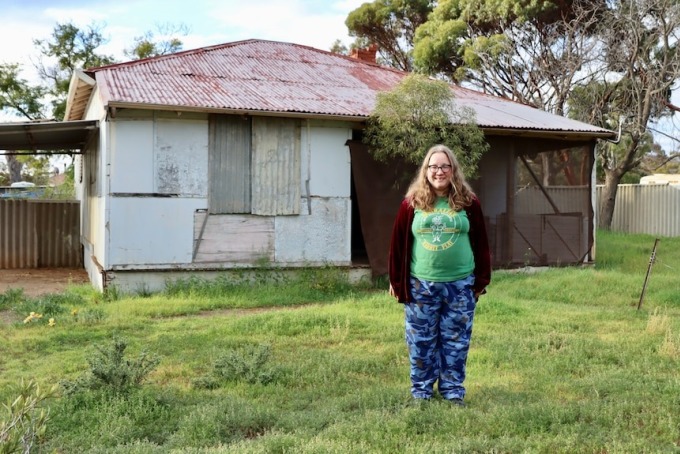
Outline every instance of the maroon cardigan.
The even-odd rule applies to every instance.
[[[388,271],[390,283],[397,297],[398,301],[404,303],[412,301],[412,297],[410,293],[410,265],[414,238],[412,234],[411,227],[415,211],[408,199],[404,199],[401,204],[395,220],[391,238],[388,262]],[[465,208],[470,224],[469,238],[471,243],[475,264],[473,273],[475,277],[474,292],[478,294],[485,293],[486,286],[490,283],[491,275],[491,260],[486,229],[480,201],[474,196],[472,204]]]

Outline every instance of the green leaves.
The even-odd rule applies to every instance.
[[[387,161],[394,158],[400,158],[410,163],[419,164],[428,149],[435,144],[442,143],[450,147],[458,157],[464,172],[472,177],[477,169],[477,162],[488,147],[482,131],[475,125],[475,114],[471,109],[459,108],[455,104],[451,88],[445,82],[432,80],[420,75],[410,75],[392,91],[378,94],[375,110],[367,122],[364,140],[370,147],[377,160]]]
[[[46,428],[46,424],[49,419],[49,410],[40,408],[41,404],[56,393],[57,388],[44,389],[33,380],[26,382],[22,380],[18,388],[18,396],[4,405],[5,414],[0,420],[0,454],[8,454],[18,452],[31,452],[33,446],[44,438]]]
[[[45,88],[38,86],[31,86],[28,81],[20,77],[20,68],[18,64],[0,64],[0,110],[5,110],[12,111],[18,115],[30,120],[39,118],[43,116],[43,106],[41,99],[45,93]]]
[[[99,345],[95,347],[95,351],[87,360],[91,370],[73,381],[64,380],[61,385],[68,396],[83,391],[99,389],[109,389],[116,393],[125,392],[132,388],[139,387],[146,378],[160,363],[160,358],[156,355],[143,351],[134,359],[125,358],[125,351],[127,347],[127,340],[115,337],[109,345]]]

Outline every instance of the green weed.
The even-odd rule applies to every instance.
[[[91,344],[109,342],[113,333],[164,357],[141,386],[130,386],[126,392],[113,392],[102,383],[53,401],[42,452],[133,453],[331,453],[437,452],[486,453],[677,452],[680,442],[677,410],[680,406],[680,383],[677,377],[680,319],[677,271],[680,265],[680,239],[662,238],[641,309],[637,307],[654,237],[598,233],[596,266],[558,268],[536,273],[496,271],[487,292],[478,303],[466,382],[466,409],[454,408],[439,398],[418,406],[411,403],[408,358],[404,339],[403,307],[387,294],[387,284],[377,278],[372,285],[349,285],[337,270],[301,270],[268,278],[265,270],[206,281],[191,279],[175,282],[164,292],[151,295],[119,294],[108,301],[82,291],[83,300],[57,303],[67,311],[56,315],[57,325],[49,328],[43,318],[25,330],[12,323],[0,324],[0,399],[10,399],[10,384],[36,377],[54,383],[90,374]],[[139,356],[119,355],[117,363],[122,370]],[[115,367],[101,367],[101,373],[115,383]],[[23,298],[15,295],[10,306],[24,305]],[[93,321],[85,322],[89,310]]]
[[[273,367],[269,364],[271,353],[271,347],[268,345],[245,345],[227,352],[221,355],[214,361],[211,373],[207,376],[201,377],[195,381],[195,385],[199,387],[211,389],[219,387],[221,382],[226,381],[239,381],[250,383],[268,384],[275,380],[276,373]]]
[[[125,359],[125,351],[127,347],[127,341],[121,338],[115,337],[109,345],[97,345],[94,352],[87,359],[90,370],[74,380],[64,380],[61,384],[66,396],[86,391],[105,388],[117,393],[129,391],[131,388],[138,387],[158,365],[161,360],[158,356],[142,351],[136,359]]]
[[[0,310],[8,310],[20,305],[25,301],[26,297],[25,297],[23,289],[19,289],[13,288],[14,289],[9,289],[4,292],[0,294]]]
[[[0,453],[7,454],[17,452],[29,453],[34,451],[44,440],[49,418],[49,409],[44,406],[46,400],[54,396],[57,388],[45,389],[33,380],[26,382],[22,380],[15,392],[16,397],[11,399],[4,406],[5,413],[0,416]]]

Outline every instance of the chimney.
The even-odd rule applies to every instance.
[[[376,63],[376,56],[378,48],[377,44],[370,44],[367,48],[363,49],[355,49],[357,48],[351,50],[350,57],[363,61],[371,63]]]

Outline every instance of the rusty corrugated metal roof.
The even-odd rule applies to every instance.
[[[112,65],[86,71],[96,79],[104,105],[113,106],[140,107],[239,112],[343,118],[361,121],[373,111],[377,92],[391,89],[409,74],[360,60],[296,44],[259,40],[246,40],[147,59]],[[613,132],[539,110],[525,105],[458,87],[453,87],[457,104],[471,108],[476,112],[478,125],[486,130],[566,132],[599,137],[613,137]],[[74,102],[68,109],[69,118],[79,110]]]

